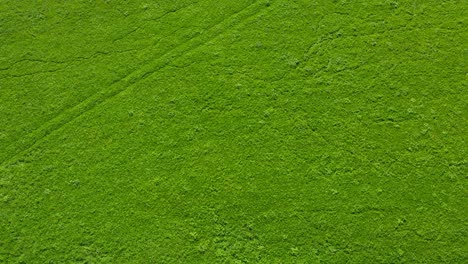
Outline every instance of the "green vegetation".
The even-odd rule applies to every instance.
[[[30,1],[1,0],[0,8],[0,263],[467,263],[467,238],[467,101],[467,2],[459,0],[268,0],[53,1]]]

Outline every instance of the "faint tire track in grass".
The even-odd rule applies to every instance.
[[[80,98],[74,93],[70,97],[55,103],[55,107],[50,111],[40,113],[32,108],[31,114],[26,111],[12,111],[13,115],[4,125],[1,130],[6,133],[0,133],[0,165],[5,149],[11,149],[27,136],[33,133],[68,109],[77,105],[102,89],[106,89],[119,79],[125,76],[165,53],[175,45],[187,40],[185,22],[180,25],[175,23],[179,17],[192,17],[200,12],[199,4],[209,5],[210,0],[195,1],[191,0],[179,1],[190,4],[181,6],[178,2],[174,8],[162,8],[162,14],[148,16],[151,20],[142,20],[140,27],[148,26],[150,34],[145,37],[145,45],[130,46],[126,48],[113,45],[115,38],[111,30],[103,46],[98,45],[91,51],[87,51],[83,53],[71,52],[67,55],[62,57],[48,56],[27,53],[9,58],[5,57],[0,62],[0,89],[4,97],[3,87],[14,87],[20,83],[24,83],[30,86],[35,86],[36,79],[41,81],[50,80],[69,74],[78,75],[84,80],[79,73],[86,67],[90,67],[95,70],[85,72],[88,74],[103,66],[105,71],[113,68],[111,75],[118,74],[117,78],[107,78],[105,85],[92,85],[95,81],[89,78],[81,86],[75,85],[79,90],[83,90],[84,94],[78,93]],[[217,13],[211,18],[209,13],[202,13],[202,18],[208,18],[206,22],[200,23],[200,29],[206,29],[238,10],[244,7],[250,2],[243,0],[241,4],[236,5],[226,13]],[[102,62],[112,59],[123,62],[118,53],[128,53],[122,56],[126,58],[142,58],[132,60],[131,67],[110,64],[109,68]],[[172,26],[156,26],[156,31],[148,24],[172,24],[167,22],[173,21]],[[33,123],[27,118],[37,115],[39,122]],[[67,91],[58,89],[52,85],[46,89],[55,90],[61,93]],[[167,42],[160,45],[161,39],[170,38],[172,42]],[[62,81],[58,87],[63,89],[67,81]],[[71,42],[65,37],[57,37],[64,42]],[[133,45],[134,41],[126,39],[126,43]],[[28,97],[34,97],[34,93],[27,92]],[[42,94],[34,100],[41,100]],[[26,95],[20,101],[26,102]],[[21,127],[16,123],[21,119]],[[49,105],[44,101],[41,105]],[[107,46],[110,42],[112,47]],[[158,5],[158,10],[162,7]],[[139,43],[139,38],[135,41]],[[10,100],[6,96],[5,100]],[[63,102],[73,102],[68,104]]]
[[[23,145],[23,143],[13,142],[3,149],[7,149],[6,153],[0,153],[0,165],[6,160],[7,153],[11,153],[14,151],[15,145]],[[49,120],[43,125],[29,133],[26,137],[33,135],[47,127],[50,122],[52,122],[63,114],[69,110],[67,109],[58,114],[57,116]],[[198,3],[205,2],[203,1],[198,1],[185,6],[180,8],[176,10],[166,12],[162,15],[154,19],[158,21],[169,14],[174,14],[178,11],[185,9],[194,5]],[[58,68],[49,71],[39,72],[35,72],[22,75],[18,76],[0,76],[0,80],[6,77],[19,77],[35,75],[36,74],[57,72],[65,68]],[[94,94],[84,100],[76,105],[71,107],[73,108],[77,107],[81,104],[86,102],[89,99],[99,95],[102,91]],[[155,43],[159,42],[162,39],[170,35],[165,35],[161,37],[151,37],[152,41]],[[173,48],[158,57],[155,58],[156,60],[162,58],[168,53],[172,52],[175,48]],[[144,68],[145,66],[141,68],[133,71],[124,78],[128,77]],[[96,54],[105,54],[105,52],[98,52],[94,54],[89,58],[95,57]],[[75,62],[72,60],[59,63],[64,64]],[[118,80],[111,83],[110,87],[114,86],[113,85],[122,80]],[[25,59],[15,62],[10,66],[13,66],[19,62],[27,60]],[[175,34],[178,30],[178,29],[171,31],[171,34]],[[151,56],[151,52],[147,52],[147,56]],[[36,61],[38,60],[33,60],[29,59],[29,61]],[[142,50],[144,50],[151,47],[147,47]],[[88,58],[79,58],[82,59],[90,59]],[[240,12],[244,9],[242,9],[237,12]],[[11,67],[4,69],[7,70]],[[225,20],[224,18],[221,22]],[[143,23],[146,24],[147,22]],[[64,67],[67,68],[68,66]]]
[[[112,83],[109,88],[98,92],[75,106],[66,110],[19,141],[6,147],[0,157],[0,165],[5,166],[9,163],[13,162],[17,157],[28,152],[37,142],[89,111],[98,105],[118,95],[140,81],[145,79],[154,73],[168,66],[176,58],[180,57],[193,50],[214,39],[228,30],[254,16],[269,6],[260,0],[253,2],[244,8],[206,30],[206,32],[178,45],[161,56],[150,62],[146,65],[134,71],[125,77]]]

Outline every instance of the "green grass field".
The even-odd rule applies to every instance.
[[[467,121],[468,117],[468,29],[468,1],[458,0],[250,0],[64,1],[0,0],[0,263],[436,263],[468,263]]]

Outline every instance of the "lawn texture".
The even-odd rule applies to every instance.
[[[468,34],[466,22],[468,2],[453,0],[355,0],[258,0],[62,1],[2,0],[0,4],[0,263],[468,263],[468,212],[467,179],[468,91],[467,86]]]

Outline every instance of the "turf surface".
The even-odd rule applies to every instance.
[[[454,0],[397,1],[381,0],[281,0],[73,1],[0,1],[0,263],[467,263],[467,239],[467,75],[467,2]]]

